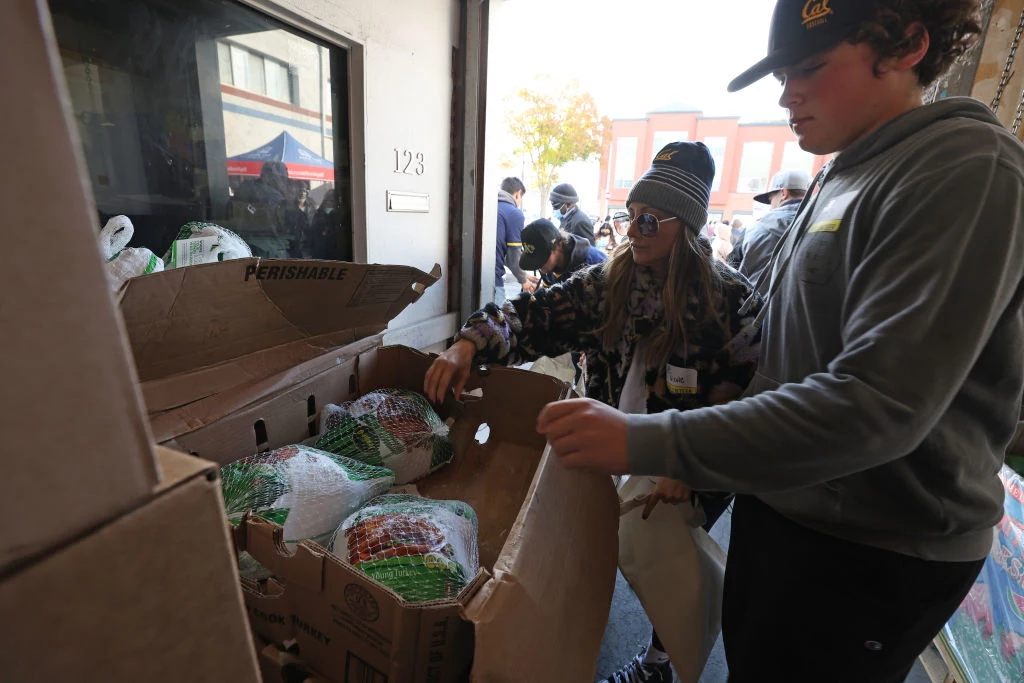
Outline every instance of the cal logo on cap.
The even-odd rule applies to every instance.
[[[673,150],[669,151],[663,152],[656,156],[655,160],[660,161],[670,161],[676,152],[678,150]]]
[[[802,13],[803,19],[802,23],[808,30],[827,23],[828,16],[835,13],[829,6],[829,0],[808,0],[805,4]]]
[[[523,249],[524,253],[528,255],[535,253],[535,248],[533,244],[527,243],[523,243]]]

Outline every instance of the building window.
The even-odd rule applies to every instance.
[[[813,155],[801,149],[798,142],[785,142],[782,160],[781,170],[803,170],[809,174],[813,174],[815,159]]]
[[[628,189],[633,187],[638,143],[638,137],[618,138],[616,149],[615,174],[614,187],[618,189]]]
[[[719,191],[721,186],[722,175],[724,171],[725,156],[728,138],[724,137],[707,137],[702,142],[707,146],[715,164],[715,174],[711,189],[712,192]]]
[[[288,64],[280,60],[255,52],[251,49],[222,41],[218,41],[218,62],[221,83],[236,87],[294,105],[298,105],[296,89],[291,88],[290,70]]]
[[[101,224],[114,215],[127,214],[136,229],[130,247],[147,247],[159,255],[167,254],[182,225],[195,221],[213,222],[241,235],[257,257],[352,259],[347,51],[314,38],[236,2],[209,0],[49,0],[54,29]],[[142,40],[124,40],[124,36],[145,36]],[[299,102],[299,88],[308,101]]]
[[[652,159],[657,155],[660,150],[670,143],[680,141],[684,141],[688,140],[688,133],[685,131],[655,131],[653,136],[652,149]]]
[[[740,193],[756,194],[764,191],[768,185],[774,148],[774,142],[748,142],[743,145],[738,181],[736,191]]]

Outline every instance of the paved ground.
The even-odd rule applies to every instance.
[[[651,632],[649,623],[636,597],[620,573],[618,574],[610,617],[599,657],[597,670],[598,676],[597,680],[601,680],[629,660],[649,642]],[[699,683],[727,683],[728,670],[720,637],[711,655]],[[710,535],[727,551],[731,517],[730,508],[716,524]],[[929,678],[918,661],[905,683],[930,683]]]

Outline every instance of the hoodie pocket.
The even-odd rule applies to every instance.
[[[807,235],[799,247],[799,252],[796,257],[795,269],[801,281],[814,284],[827,284],[832,278],[839,264],[839,241],[837,232],[820,231]]]

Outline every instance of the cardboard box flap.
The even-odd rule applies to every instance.
[[[440,279],[439,265],[429,274],[408,266],[381,266],[328,261],[280,260],[249,258],[168,270],[129,280],[121,291],[121,309],[149,413],[178,407],[235,386],[261,379],[337,347],[380,332],[408,305],[418,300],[427,287]]]
[[[596,673],[596,660],[608,616],[614,586],[618,552],[617,543],[618,501],[610,477],[566,470],[549,446],[540,465],[534,485],[493,569],[494,578],[482,586],[463,611],[466,617],[474,622],[477,645],[473,668],[474,679],[491,681],[532,680],[591,681]],[[551,519],[560,520],[560,534],[545,533]],[[572,581],[553,581],[552,577],[572,576]],[[517,653],[528,651],[532,657],[524,659]],[[561,626],[571,622],[577,627],[567,630]],[[509,670],[509,662],[517,662],[514,672]]]
[[[164,446],[156,445],[154,451],[160,464],[163,475],[162,480],[154,491],[161,492],[170,488],[185,480],[204,472],[208,479],[215,480],[219,475],[219,471],[215,464],[197,457],[173,450]]]
[[[283,543],[283,528],[260,518],[253,517],[247,513],[239,525],[234,537],[236,549],[247,551],[259,560],[274,576],[287,576],[290,583],[297,584],[310,591],[318,593],[323,590],[323,563],[325,552],[314,543],[302,542],[297,545],[294,554]]]
[[[150,414],[150,426],[156,441],[161,442],[201,429],[266,397],[287,390],[329,369],[350,364],[355,372],[355,359],[360,354],[379,345],[382,335],[375,334],[339,348],[330,354],[324,354],[280,371],[275,374],[240,385],[234,391],[223,391],[200,399],[174,410]]]

